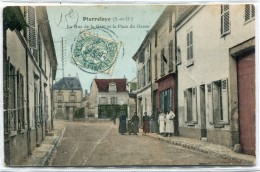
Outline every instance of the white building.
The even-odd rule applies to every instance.
[[[197,6],[188,10],[182,14],[175,24],[177,44],[178,96],[178,105],[179,125],[180,135],[195,138],[205,138],[210,142],[225,145],[232,148],[235,144],[241,144],[245,153],[254,154],[255,144],[255,103],[254,58],[255,32],[254,9],[254,5],[215,5]]]
[[[97,118],[109,118],[113,116],[114,114],[118,116],[120,115],[119,113],[123,112],[127,115],[129,114],[128,109],[128,92],[126,89],[127,80],[124,78],[122,79],[94,79],[91,85],[90,91],[89,102],[90,104],[89,113]]]

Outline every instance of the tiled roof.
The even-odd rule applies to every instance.
[[[53,85],[53,90],[82,90],[82,87],[80,82],[78,78],[76,77],[65,77],[61,79]]]
[[[128,90],[126,90],[126,86],[127,80],[125,79],[95,79],[95,81],[97,85],[99,91],[102,92],[108,92],[109,90],[109,83],[115,83],[116,85],[117,92],[124,92]]]

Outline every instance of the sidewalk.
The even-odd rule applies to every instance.
[[[19,165],[20,166],[46,166],[49,158],[57,145],[58,145],[61,137],[65,130],[66,124],[65,122],[58,120],[59,121],[54,121],[54,130],[49,133],[50,136],[46,136],[42,143],[41,143],[40,147],[36,147],[33,151],[31,156],[29,157],[28,157],[27,161]]]
[[[241,161],[249,165],[255,165],[255,156],[248,155],[237,153],[227,147],[220,145],[213,144],[205,141],[203,141],[196,139],[185,138],[180,136],[164,137],[158,134],[154,133],[145,134],[141,132],[143,134],[142,135],[161,140],[172,144],[186,148],[191,149],[202,152],[208,154],[212,154],[212,155],[226,158],[234,160]]]

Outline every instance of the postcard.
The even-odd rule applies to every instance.
[[[132,168],[165,168],[169,170],[180,167],[229,167],[256,168],[256,58],[255,53],[256,31],[256,8],[254,3],[210,4],[108,4],[49,4],[45,7],[41,4],[31,4],[7,5],[3,7],[3,135],[3,159],[5,168],[16,167],[42,167],[61,168],[65,167]]]

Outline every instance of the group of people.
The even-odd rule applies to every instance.
[[[147,115],[147,112],[144,113],[143,120],[143,132],[145,133],[149,133],[151,129],[153,133],[154,132],[162,134],[160,135],[167,136],[172,136],[174,132],[174,121],[175,115],[173,111],[169,108],[167,112],[165,114],[161,109],[160,113],[158,110],[150,116]],[[136,111],[133,116],[128,122],[128,126],[129,134],[132,132],[133,134],[138,135],[137,134],[139,130],[139,116],[138,118]],[[119,118],[119,132],[123,135],[128,132],[127,131],[127,126],[126,128],[127,123],[127,119],[126,114],[122,113]]]

